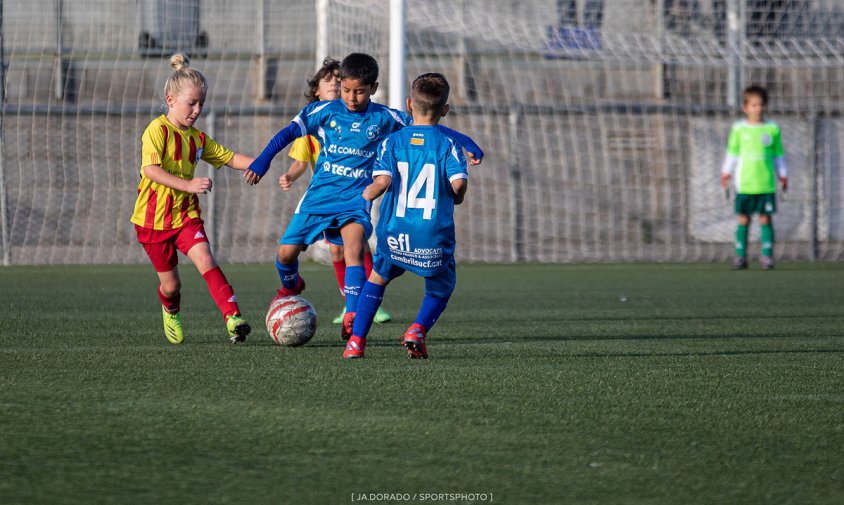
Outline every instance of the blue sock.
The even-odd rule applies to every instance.
[[[363,266],[347,266],[346,270],[344,286],[344,292],[346,300],[346,312],[356,312],[358,301],[361,291],[362,286],[366,280],[365,270]]]
[[[423,300],[422,305],[416,318],[415,323],[422,325],[428,333],[445,309],[450,298],[441,298],[426,294]]]
[[[283,287],[289,289],[293,289],[296,287],[298,276],[298,260],[295,260],[293,264],[287,265],[279,263],[278,257],[276,257],[276,267]]]
[[[357,306],[355,319],[353,325],[353,335],[357,336],[361,338],[365,338],[370,330],[376,313],[381,304],[386,286],[380,286],[370,282],[366,282],[363,287],[360,294]]]

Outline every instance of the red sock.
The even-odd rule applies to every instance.
[[[335,272],[335,276],[341,293],[342,295],[344,292],[346,264],[344,260],[339,261],[332,261]]]
[[[364,264],[366,279],[368,280],[373,268],[373,254],[369,251],[364,251]]]
[[[214,301],[222,313],[224,317],[241,314],[240,313],[232,287],[228,282],[222,271],[219,267],[215,267],[202,275],[208,286],[209,291]]]
[[[180,311],[180,293],[176,293],[173,297],[167,298],[161,291],[161,286],[159,286],[157,292],[161,302],[167,312],[172,314],[176,313]]]

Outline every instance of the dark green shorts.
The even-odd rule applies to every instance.
[[[735,201],[735,213],[740,214],[751,215],[755,214],[766,215],[774,214],[776,211],[776,202],[775,193],[770,193],[766,194],[737,194]]]

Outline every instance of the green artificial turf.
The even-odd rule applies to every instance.
[[[373,327],[364,360],[343,362],[339,327],[329,323],[342,307],[331,267],[302,264],[308,287],[304,294],[318,308],[320,328],[312,341],[302,348],[283,348],[270,341],[262,322],[278,280],[272,265],[224,265],[254,332],[244,345],[229,345],[222,320],[200,278],[190,265],[182,265],[185,344],[173,347],[163,336],[155,275],[150,266],[5,267],[0,273],[0,504],[192,504],[496,503],[511,504],[844,504],[844,263],[783,263],[774,271],[730,271],[725,265],[460,265],[457,292],[429,338],[430,360],[408,361],[398,339],[415,316],[423,291],[423,282],[409,274],[388,286],[384,304],[396,321]]]

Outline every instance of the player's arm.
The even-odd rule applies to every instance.
[[[363,198],[368,201],[373,201],[385,193],[392,181],[392,176],[384,174],[380,174],[375,176],[372,183],[365,188],[362,194]]]
[[[727,142],[727,146],[724,160],[722,164],[721,173],[721,187],[726,189],[730,179],[735,171],[740,159],[740,133],[736,123],[734,123],[730,131]]]
[[[454,195],[454,201],[455,205],[459,205],[463,203],[468,187],[468,179],[464,178],[457,178],[453,180],[452,179],[451,184]]]
[[[278,132],[269,142],[257,158],[251,163],[246,172],[247,181],[253,175],[257,176],[259,180],[266,174],[274,157],[296,138],[305,134],[299,124],[294,122],[289,125]]]
[[[287,172],[279,177],[278,183],[282,190],[287,191],[291,188],[293,183],[307,170],[309,163],[305,161],[295,160],[291,165]]]
[[[438,123],[437,128],[461,147],[467,151],[470,165],[478,165],[483,161],[484,153],[480,147],[469,137],[461,133],[451,129]]]
[[[186,180],[169,173],[159,165],[147,165],[142,168],[143,174],[149,179],[157,183],[171,188],[177,190],[195,194],[209,192],[212,187],[212,182],[210,178],[204,177],[200,177]]]
[[[782,146],[781,135],[779,129],[774,140],[774,160],[773,160],[776,173],[781,185],[781,188],[783,192],[787,191],[788,185],[787,168],[784,156],[784,151]]]
[[[788,186],[787,167],[783,155],[778,157],[774,158],[774,164],[778,179],[781,185],[782,191],[787,191]]]
[[[238,153],[235,153],[226,165],[234,170],[243,171],[247,170],[254,160],[252,157]]]
[[[392,182],[392,177],[393,171],[390,167],[395,167],[396,163],[392,156],[392,152],[389,146],[391,143],[392,135],[383,140],[379,146],[378,153],[372,172],[373,182],[364,189],[362,196],[366,201],[373,201],[386,192]]]
[[[235,153],[226,165],[235,170],[246,172],[254,161],[254,158],[239,153]],[[244,173],[243,177],[249,185],[254,185],[260,182],[261,177],[253,173]]]
[[[216,168],[220,168],[223,164],[235,170],[242,171],[246,171],[250,165],[254,160],[251,156],[240,154],[226,148],[211,138],[206,136],[202,152],[201,159]],[[261,179],[256,177],[250,178],[244,174],[244,177],[250,185],[255,184]]]
[[[729,153],[727,153],[723,162],[721,170],[721,188],[727,188],[728,183],[734,172],[737,165],[739,161],[739,158]]]

